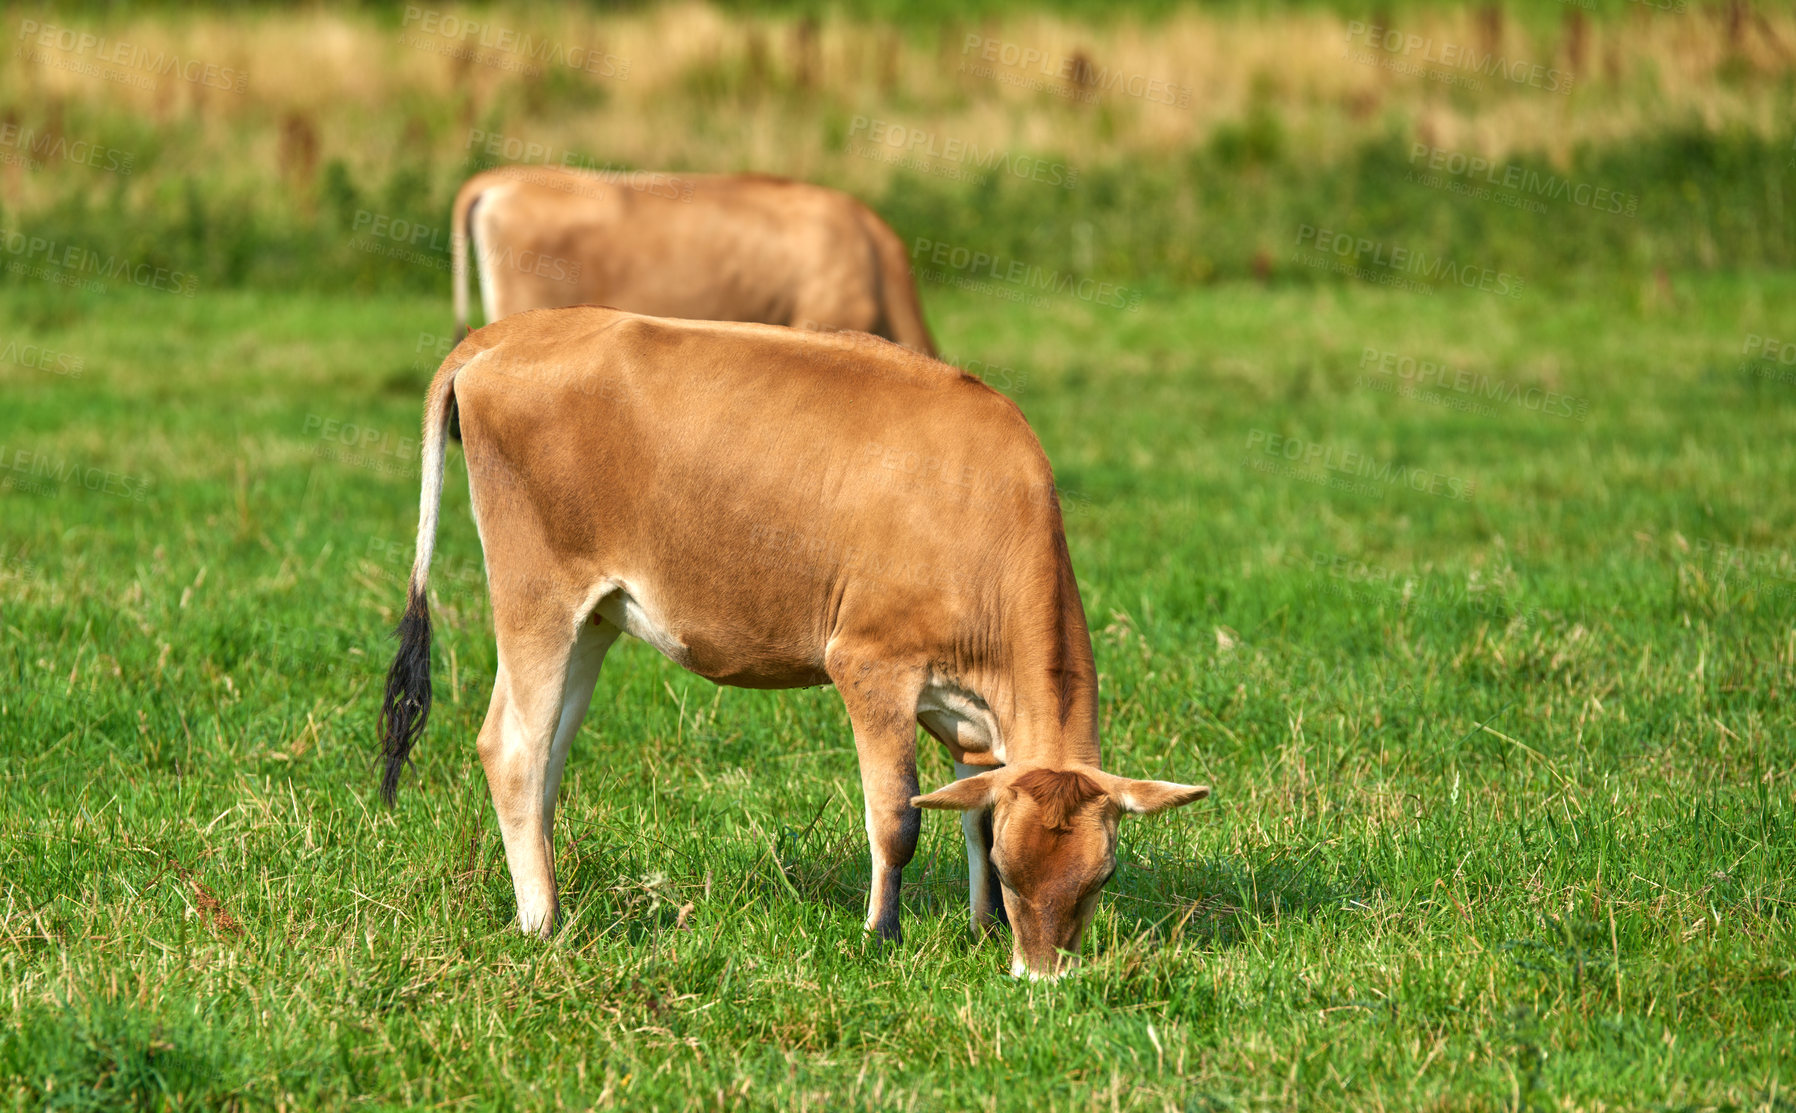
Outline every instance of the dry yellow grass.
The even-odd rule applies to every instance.
[[[1786,9],[1734,19],[1721,9],[1592,19],[1569,7],[1558,23],[1491,20],[1468,8],[1416,13],[1393,20],[1394,31],[1572,74],[1570,97],[1489,76],[1472,92],[1394,68],[1427,52],[1374,52],[1381,66],[1348,58],[1349,21],[1321,11],[1265,16],[1188,12],[1148,24],[1125,16],[1098,27],[1051,15],[1021,14],[918,33],[856,22],[733,15],[692,2],[618,16],[535,8],[410,8],[398,28],[364,15],[323,11],[70,18],[55,33],[16,22],[9,37],[28,52],[0,71],[0,119],[43,134],[98,140],[125,115],[169,137],[165,152],[199,173],[253,184],[307,172],[331,157],[381,177],[400,152],[440,166],[467,161],[472,132],[497,133],[545,152],[669,169],[755,169],[829,180],[877,194],[897,168],[843,149],[858,116],[928,133],[933,142],[1053,156],[1075,166],[1178,152],[1261,107],[1275,113],[1299,156],[1326,162],[1368,135],[1396,130],[1438,145],[1494,157],[1531,150],[1561,159],[1578,144],[1619,144],[1677,122],[1768,131],[1788,124],[1786,72],[1796,59],[1796,12]],[[26,210],[48,201],[82,167],[47,162],[41,172],[0,174],[0,200]],[[244,77],[241,92],[154,71],[164,54]],[[1091,105],[1065,73],[1085,65],[1102,86]],[[481,27],[472,38],[454,34],[470,21]],[[105,57],[129,43],[122,65]],[[980,59],[989,41],[1000,60]]]

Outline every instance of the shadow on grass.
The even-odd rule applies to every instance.
[[[1134,854],[1120,861],[1118,872],[1106,888],[1104,900],[1129,938],[1161,943],[1175,936],[1216,945],[1233,945],[1266,922],[1309,918],[1368,899],[1378,886],[1368,874],[1340,877],[1340,871],[1311,852],[1277,846],[1246,856],[1187,859],[1174,857],[1137,844]],[[796,855],[781,862],[798,896],[859,914],[867,899],[868,867],[866,851],[856,831],[839,838],[814,853]],[[906,870],[902,909],[909,918],[965,914],[969,897],[964,857],[937,848],[933,854],[920,854]]]
[[[1190,859],[1164,856],[1138,844],[1134,861],[1122,861],[1106,895],[1125,932],[1134,938],[1158,941],[1179,937],[1220,945],[1234,945],[1262,924],[1290,919],[1307,920],[1362,899],[1377,888],[1373,879],[1363,874],[1345,877],[1311,851],[1288,847],[1271,847],[1243,856]]]
[[[562,879],[564,911],[574,914],[575,941],[605,936],[640,943],[663,931],[683,925],[698,906],[729,907],[753,899],[818,906],[858,920],[868,900],[869,864],[864,832],[853,826],[812,822],[781,829],[764,849],[742,840],[674,847],[676,867],[665,872],[643,848],[629,843],[596,842],[585,847]],[[1305,920],[1369,899],[1378,887],[1371,875],[1322,858],[1319,848],[1266,847],[1242,856],[1189,858],[1135,839],[1125,850],[1103,900],[1126,937],[1152,945],[1178,938],[1211,945],[1232,946],[1266,925],[1289,919]],[[959,839],[929,838],[905,871],[901,913],[907,920],[965,915],[969,899],[965,861]],[[502,871],[491,880],[495,896],[510,886]]]

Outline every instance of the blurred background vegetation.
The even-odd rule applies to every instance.
[[[838,185],[868,200],[903,233],[1135,288],[1247,278],[1274,283],[1342,280],[1291,260],[1300,227],[1322,227],[1521,276],[1536,289],[1596,280],[1663,286],[1667,272],[1785,267],[1796,260],[1785,195],[1796,159],[1796,14],[1739,0],[1488,4],[1148,4],[1125,11],[1081,0],[1035,8],[880,0],[858,12],[796,0],[763,7],[685,3],[602,10],[528,5],[242,10],[221,6],[11,8],[4,22],[7,62],[0,70],[0,228],[177,269],[207,286],[433,291],[447,285],[448,203],[458,183],[481,166],[521,160],[679,172],[757,170]],[[1440,63],[1450,49],[1568,76],[1569,94]],[[1368,43],[1375,25],[1425,45],[1388,51]]]

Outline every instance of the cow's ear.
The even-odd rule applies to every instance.
[[[1210,787],[1203,785],[1188,785],[1156,780],[1139,780],[1110,776],[1104,780],[1104,789],[1122,811],[1133,814],[1150,815],[1202,799],[1210,795]]]
[[[911,806],[921,808],[965,811],[982,809],[991,805],[999,787],[999,769],[975,776],[959,780],[932,793],[916,796],[910,800]]]

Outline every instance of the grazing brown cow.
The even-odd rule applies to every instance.
[[[934,343],[924,323],[904,243],[868,206],[836,190],[762,175],[686,175],[607,173],[522,164],[481,172],[461,186],[452,209],[453,284],[458,339],[467,328],[467,243],[471,236],[488,323],[526,309],[598,304],[659,316],[867,331],[934,356]]]
[[[1121,778],[1100,769],[1096,672],[1047,457],[1012,402],[961,371],[867,335],[652,318],[594,306],[520,313],[470,334],[440,366],[426,399],[418,549],[381,720],[388,802],[430,707],[428,592],[451,403],[459,405],[474,514],[484,550],[498,647],[495,688],[478,744],[501,827],[523,930],[547,935],[557,914],[551,826],[559,779],[609,645],[624,631],[645,640],[685,668],[719,683],[762,689],[834,684],[846,704],[858,753],[872,866],[867,928],[897,940],[901,872],[916,850],[921,808],[960,809],[968,846],[973,924],[987,928],[1004,912],[1014,931],[1012,972],[1054,976],[1075,958],[1101,888],[1112,872],[1119,814],[1155,812],[1207,796],[1208,788]],[[947,747],[963,780],[918,796],[915,743],[918,723]]]

